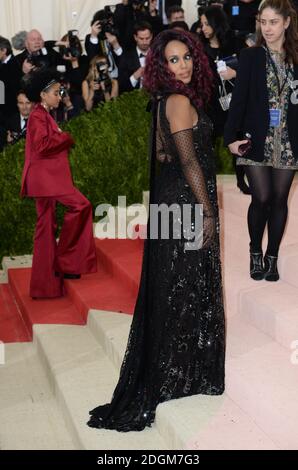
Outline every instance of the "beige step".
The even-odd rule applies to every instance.
[[[87,426],[89,411],[99,405],[110,401],[117,379],[118,373],[115,367],[105,354],[102,348],[94,338],[87,327],[55,325],[47,326],[37,324],[34,328],[34,340],[37,345],[39,352],[52,385],[54,394],[62,412],[68,429],[75,443],[77,449],[102,450],[122,450],[126,449],[139,450],[167,449],[167,445],[160,436],[155,426],[142,432],[120,433],[116,431],[97,430]]]
[[[48,381],[35,348],[32,343],[5,344],[5,364],[0,366],[0,450],[74,450],[75,446],[66,428],[65,423],[52,392]]]

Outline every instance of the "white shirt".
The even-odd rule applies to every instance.
[[[21,115],[20,116],[20,124],[21,130],[23,130],[25,126],[26,122],[25,119],[26,119],[28,123],[28,118],[26,118]]]
[[[9,55],[2,63],[3,64],[7,64],[10,60],[12,56],[13,55]]]
[[[145,67],[146,57],[147,53],[142,52],[137,46],[136,49],[139,59],[140,63],[140,67]],[[138,80],[135,78],[133,74],[132,74],[130,78],[131,85],[135,88],[140,81],[140,86],[142,89],[142,79]],[[139,56],[143,55],[142,56],[142,57]]]

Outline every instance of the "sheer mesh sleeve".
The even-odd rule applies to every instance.
[[[184,175],[196,198],[198,204],[203,204],[204,227],[204,241],[203,246],[206,246],[214,240],[215,234],[215,225],[214,212],[208,194],[205,180],[203,172],[197,159],[193,136],[193,129],[190,128],[173,133],[172,135],[174,142],[181,164]]]

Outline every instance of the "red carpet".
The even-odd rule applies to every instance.
[[[32,341],[32,324],[67,324],[82,325],[86,324],[88,311],[92,308],[102,310],[133,314],[138,288],[141,267],[143,244],[140,240],[96,240],[96,244],[98,259],[98,273],[84,276],[79,280],[65,282],[67,295],[61,299],[43,300],[33,300],[29,297],[30,269],[15,269],[9,270],[9,285],[0,285],[1,302],[0,307],[0,341],[7,342]]]

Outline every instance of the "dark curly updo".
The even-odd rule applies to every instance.
[[[42,91],[46,91],[53,85],[60,82],[60,76],[58,72],[54,69],[42,69],[31,72],[22,79],[22,88],[25,91],[26,95],[30,101],[37,103],[41,101],[41,97],[40,95]]]

